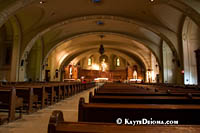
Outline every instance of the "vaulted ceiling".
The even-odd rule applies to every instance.
[[[57,48],[60,47],[64,48],[72,57],[79,54],[99,47],[99,35],[104,33],[105,37],[103,40],[105,47],[123,53],[130,57],[130,53],[132,53],[133,57],[137,57],[144,61],[149,55],[152,52],[155,56],[161,65],[161,51],[162,43],[164,40],[175,54],[177,59],[181,58],[181,53],[179,48],[180,44],[180,39],[183,23],[186,16],[188,16],[200,26],[200,2],[196,0],[171,0],[100,0],[95,3],[96,0],[37,0],[0,0],[0,26],[8,20],[12,15],[16,18],[20,26],[22,37],[21,52],[21,56],[23,59],[24,54],[29,52],[38,40],[42,40],[44,47],[44,58]],[[65,45],[70,41],[70,45]]]

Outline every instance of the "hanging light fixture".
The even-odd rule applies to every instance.
[[[99,47],[99,52],[101,55],[105,52],[104,47],[102,43],[102,38],[103,40],[104,35],[100,35],[101,40],[100,49]]]

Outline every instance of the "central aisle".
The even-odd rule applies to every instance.
[[[5,124],[0,126],[0,133],[47,133],[47,129],[50,116],[54,109],[55,110],[60,110],[63,112],[64,116],[64,120],[67,121],[75,122],[78,121],[78,105],[80,97],[84,97],[86,102],[88,102],[89,98],[89,92],[93,92],[94,90],[94,88],[87,90],[73,96],[65,99],[66,100],[60,101],[60,102],[34,113],[29,115],[23,115],[23,118],[14,122],[8,123],[10,124]]]

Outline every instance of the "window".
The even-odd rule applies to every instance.
[[[89,58],[88,61],[88,66],[91,66],[92,64],[92,58]]]
[[[116,66],[120,66],[120,59],[118,57],[116,61]]]

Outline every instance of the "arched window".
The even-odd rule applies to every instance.
[[[120,64],[120,59],[118,57],[116,60],[116,66],[118,66],[119,68]]]
[[[91,66],[92,64],[92,58],[90,58],[92,57],[88,58],[88,66]]]

